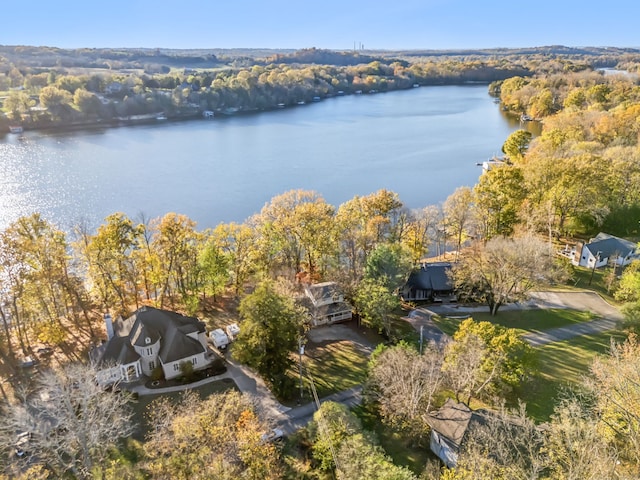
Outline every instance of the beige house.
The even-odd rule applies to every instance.
[[[344,300],[344,296],[335,282],[326,282],[322,283],[305,286],[305,294],[310,303],[308,309],[310,313],[312,326],[317,326],[326,325],[344,321],[348,321],[352,319],[352,310],[350,305]]]

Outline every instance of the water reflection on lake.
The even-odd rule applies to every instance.
[[[481,169],[475,165],[498,153],[508,134],[520,127],[518,120],[508,120],[489,96],[485,85],[427,87],[383,94],[338,97],[303,106],[244,116],[60,134],[27,132],[21,137],[10,134],[0,140],[0,227],[36,210],[65,230],[82,220],[94,228],[109,214],[120,210],[131,216],[157,217],[169,212],[183,213],[197,221],[200,229],[213,226],[220,222],[242,221],[259,210],[271,197],[295,188],[315,190],[336,206],[356,195],[365,195],[382,188],[396,191],[408,207],[417,208],[443,201],[457,186],[475,184]]]

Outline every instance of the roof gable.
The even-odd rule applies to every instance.
[[[602,259],[618,255],[625,257],[637,250],[637,245],[630,241],[601,232],[587,244],[585,246],[595,257],[599,251]]]
[[[419,270],[412,271],[407,282],[408,286],[424,290],[443,291],[453,290],[453,286],[448,274],[451,268],[451,264],[447,262],[437,262],[439,263],[423,264]]]

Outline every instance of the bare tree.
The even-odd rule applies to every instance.
[[[372,393],[377,401],[382,415],[389,423],[419,434],[424,433],[427,427],[426,420],[426,414],[430,411],[435,394],[439,391],[443,379],[442,366],[442,352],[433,348],[427,348],[422,355],[410,347],[399,345],[382,352],[376,359],[369,377],[372,388]]]
[[[449,231],[453,236],[456,242],[457,247],[456,252],[456,262],[458,259],[463,237],[466,231],[470,228],[473,217],[473,195],[472,190],[468,187],[459,187],[445,200],[444,207],[445,217]]]
[[[530,235],[511,239],[500,237],[495,237],[485,244],[477,243],[472,249],[468,250],[451,271],[457,290],[469,297],[487,303],[493,316],[501,306],[507,303],[526,299],[529,291],[538,286],[562,280],[564,273],[554,262],[545,243]]]
[[[36,389],[23,396],[23,402],[8,406],[0,430],[4,445],[14,445],[17,433],[23,433],[29,436],[28,448],[33,463],[44,465],[53,470],[58,477],[71,473],[78,478],[91,478],[91,469],[101,464],[107,456],[109,447],[115,445],[118,440],[131,434],[133,429],[132,414],[128,407],[128,394],[106,391],[95,382],[95,369],[75,362],[55,371],[43,372]]]
[[[617,475],[616,470],[619,463],[617,451],[608,438],[601,431],[598,427],[599,420],[590,406],[576,396],[571,396],[566,399],[562,399],[557,403],[545,437],[545,450],[548,454],[550,461],[549,468],[550,478],[559,478],[567,480],[605,480],[623,478]]]
[[[613,439],[619,447],[622,461],[633,469],[636,476],[640,474],[640,345],[636,336],[632,334],[624,343],[613,342],[608,356],[597,357],[591,367],[591,376],[586,382],[586,386],[594,393],[599,411],[602,413],[602,428]]]

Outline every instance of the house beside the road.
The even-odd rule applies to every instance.
[[[631,263],[632,261],[640,258],[640,250],[637,244],[633,242],[601,232],[587,243],[580,242],[571,249],[568,256],[570,257],[573,265],[591,268],[598,268],[612,264],[618,266],[625,266]]]
[[[307,306],[311,319],[311,325],[318,326],[332,324],[339,322],[348,321],[352,319],[352,307],[344,300],[344,296],[337,284],[334,282],[325,282],[305,286],[305,294],[309,304]]]
[[[439,410],[429,413],[427,417],[427,422],[431,428],[430,447],[434,454],[438,456],[447,467],[452,468],[456,466],[458,458],[458,454],[469,431],[476,425],[484,423],[486,411],[482,410],[473,411],[466,405],[449,398]]]
[[[151,376],[152,371],[158,367],[162,368],[166,380],[182,375],[181,364],[185,362],[191,363],[194,370],[206,368],[212,363],[208,357],[205,324],[194,317],[190,317],[174,312],[143,306],[127,319],[120,317],[113,322],[109,314],[105,315],[105,320],[108,340],[91,351],[90,355],[98,370],[97,381],[104,386],[119,382],[132,382],[144,376]]]
[[[451,263],[447,262],[438,262],[436,263],[423,263],[419,269],[412,271],[406,283],[403,287],[401,293],[403,300],[408,301],[424,301],[443,302],[456,301],[453,284],[449,276],[449,272],[451,269]]]

